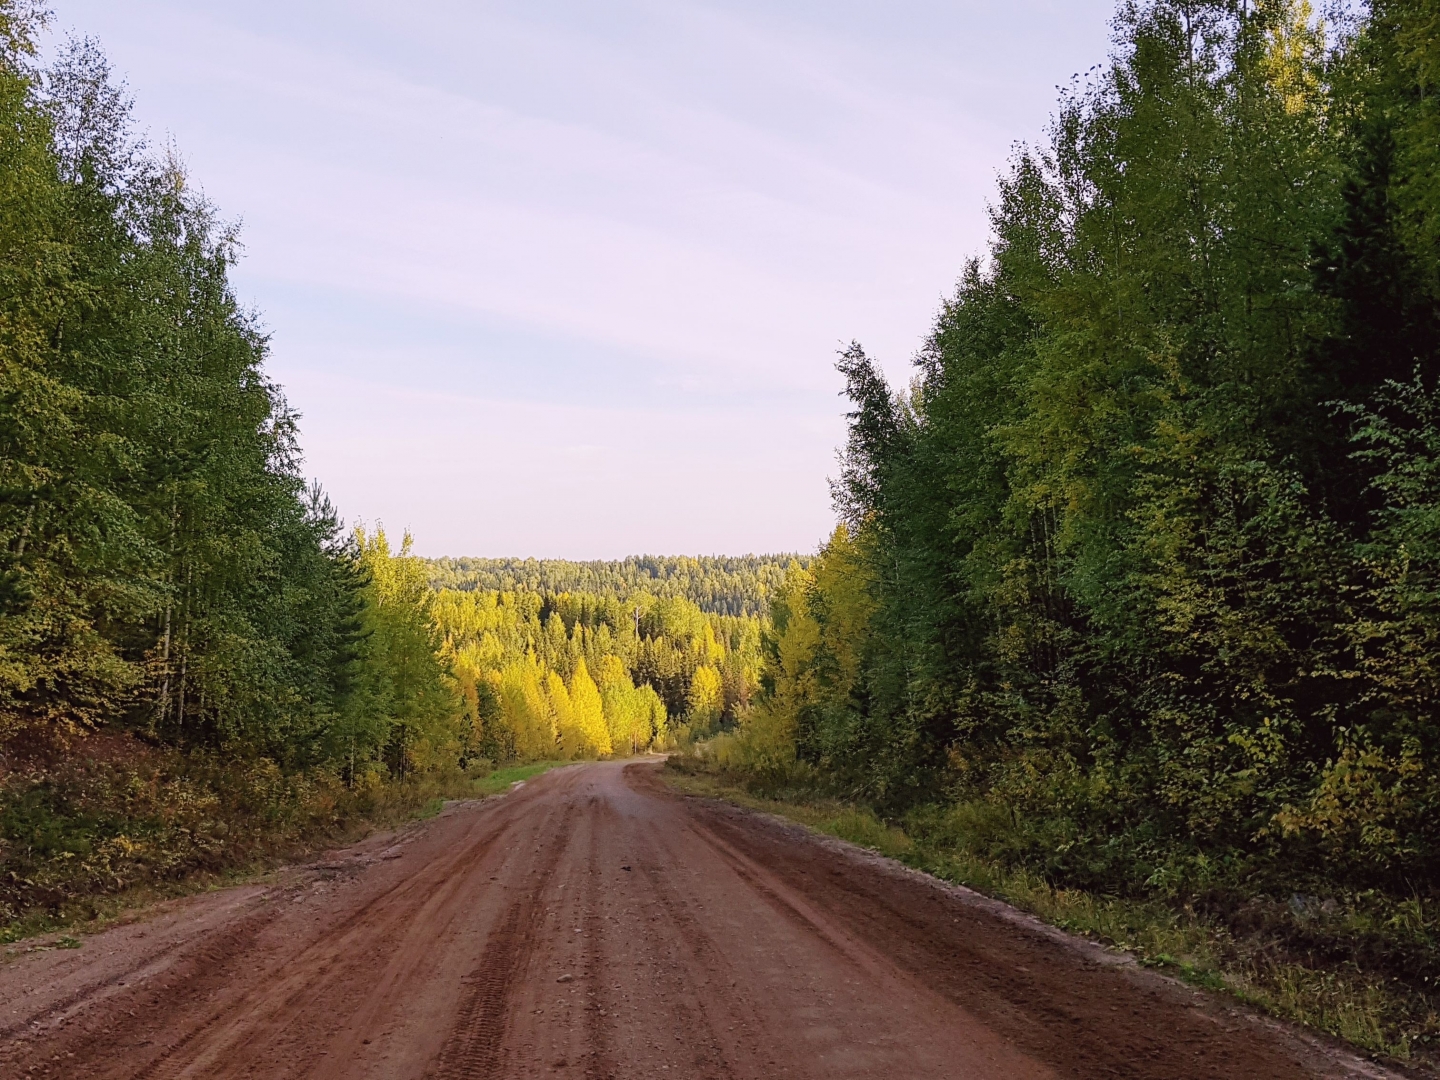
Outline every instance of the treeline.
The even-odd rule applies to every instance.
[[[686,598],[658,599],[642,592],[626,600],[595,594],[444,590],[435,597],[433,610],[445,657],[460,688],[466,721],[479,751],[494,760],[624,756],[667,745],[677,736],[685,740],[712,734],[744,713],[758,684],[763,625],[757,617],[708,614]]]
[[[153,156],[130,132],[129,106],[96,45],[72,42],[43,68],[35,57],[36,9],[17,0],[0,0],[0,935],[23,933],[77,913],[94,915],[94,897],[142,883],[226,868],[340,835],[378,816],[402,816],[438,797],[475,793],[474,780],[501,762],[622,756],[706,736],[737,721],[758,685],[764,601],[792,559],[638,559],[616,564],[427,562],[377,528],[346,531],[321,489],[303,480],[295,416],[265,372],[267,337],[229,285],[237,241],[171,156]]]
[[[103,724],[135,732],[156,745],[264,756],[292,769],[403,770],[429,753],[459,754],[443,718],[459,712],[430,639],[424,568],[364,535],[346,538],[325,495],[302,479],[294,416],[264,370],[267,337],[228,284],[237,240],[171,156],[150,154],[130,133],[129,105],[96,45],[71,42],[48,68],[35,65],[33,7],[0,2],[0,619],[0,743],[46,743],[83,735]]]
[[[769,597],[781,586],[790,563],[808,564],[808,557],[783,554],[733,557],[634,556],[618,561],[575,562],[562,560],[457,558],[442,558],[431,561],[431,582],[435,588],[544,594],[581,593],[624,600],[641,593],[660,598],[682,598],[713,614],[757,617],[765,614]]]
[[[0,0],[0,936],[95,915],[94,898],[141,884],[225,869],[343,836],[362,821],[409,813],[433,797],[469,790],[465,767],[478,761],[456,682],[440,652],[426,565],[378,534],[345,533],[326,496],[302,478],[295,417],[265,370],[267,336],[230,287],[237,240],[170,154],[153,154],[131,134],[129,104],[93,42],[71,42],[45,67],[36,60],[37,8],[19,0]]]
[[[1300,0],[1152,2],[1121,5],[1112,62],[1063,97],[1047,144],[1019,153],[992,208],[993,243],[941,308],[906,391],[895,392],[857,344],[840,359],[853,407],[837,497],[844,522],[811,569],[794,573],[776,605],[761,698],[727,760],[778,776],[804,769],[837,791],[898,813],[926,802],[964,808],[965,833],[988,854],[1100,892],[1189,897],[1378,890],[1417,902],[1417,928],[1440,881],[1440,104],[1440,10],[1432,0],[1376,0],[1353,25],[1323,28]]]

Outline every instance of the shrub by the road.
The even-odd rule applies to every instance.
[[[232,759],[207,751],[186,752],[149,746],[123,735],[99,735],[88,738],[84,755],[12,751],[9,770],[0,776],[0,938],[11,940],[58,926],[81,926],[134,901],[224,881],[314,849],[350,840],[370,829],[421,815],[436,799],[479,795],[489,763],[475,762],[470,772],[431,770],[402,782],[372,773],[351,784],[337,773],[286,771],[266,759]]]

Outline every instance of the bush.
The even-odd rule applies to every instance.
[[[162,887],[261,865],[314,845],[346,840],[373,822],[399,819],[444,795],[470,792],[464,774],[431,773],[403,782],[387,780],[379,769],[360,774],[347,786],[335,772],[289,773],[267,758],[235,759],[204,751],[185,752],[151,747],[129,736],[101,734],[84,740],[84,755],[55,749],[4,754],[11,767],[0,776],[0,929],[11,939],[49,924],[97,915],[101,901],[141,887]]]

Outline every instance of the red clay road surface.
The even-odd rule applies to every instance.
[[[84,939],[80,949],[29,952],[0,967],[0,1075],[141,1080],[248,1077],[322,1080],[508,1078],[868,1078],[1262,1080],[1388,1075],[1364,1062],[1038,927],[994,904],[768,817],[667,792],[652,765],[616,763],[559,769],[501,798],[453,805],[431,822],[333,854],[270,885],[240,887],[171,904],[146,918]]]

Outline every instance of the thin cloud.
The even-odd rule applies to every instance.
[[[942,297],[986,236],[985,202],[1013,141],[1040,134],[1059,82],[1104,56],[1110,3],[939,4],[623,2],[601,8],[558,0],[389,3],[328,0],[127,0],[54,0],[60,23],[97,33],[132,85],[143,125],[174,136],[198,180],[225,213],[244,217],[247,254],[235,280],[273,331],[272,370],[301,412],[309,462],[349,515],[413,525],[421,550],[525,553],[545,535],[548,554],[809,548],[829,530],[828,474],[843,430],[833,360],[838,343],[859,337],[901,381]],[[664,492],[611,516],[587,489]],[[558,540],[547,508],[562,502],[585,509]],[[622,441],[576,434],[576,425],[630,432]]]

